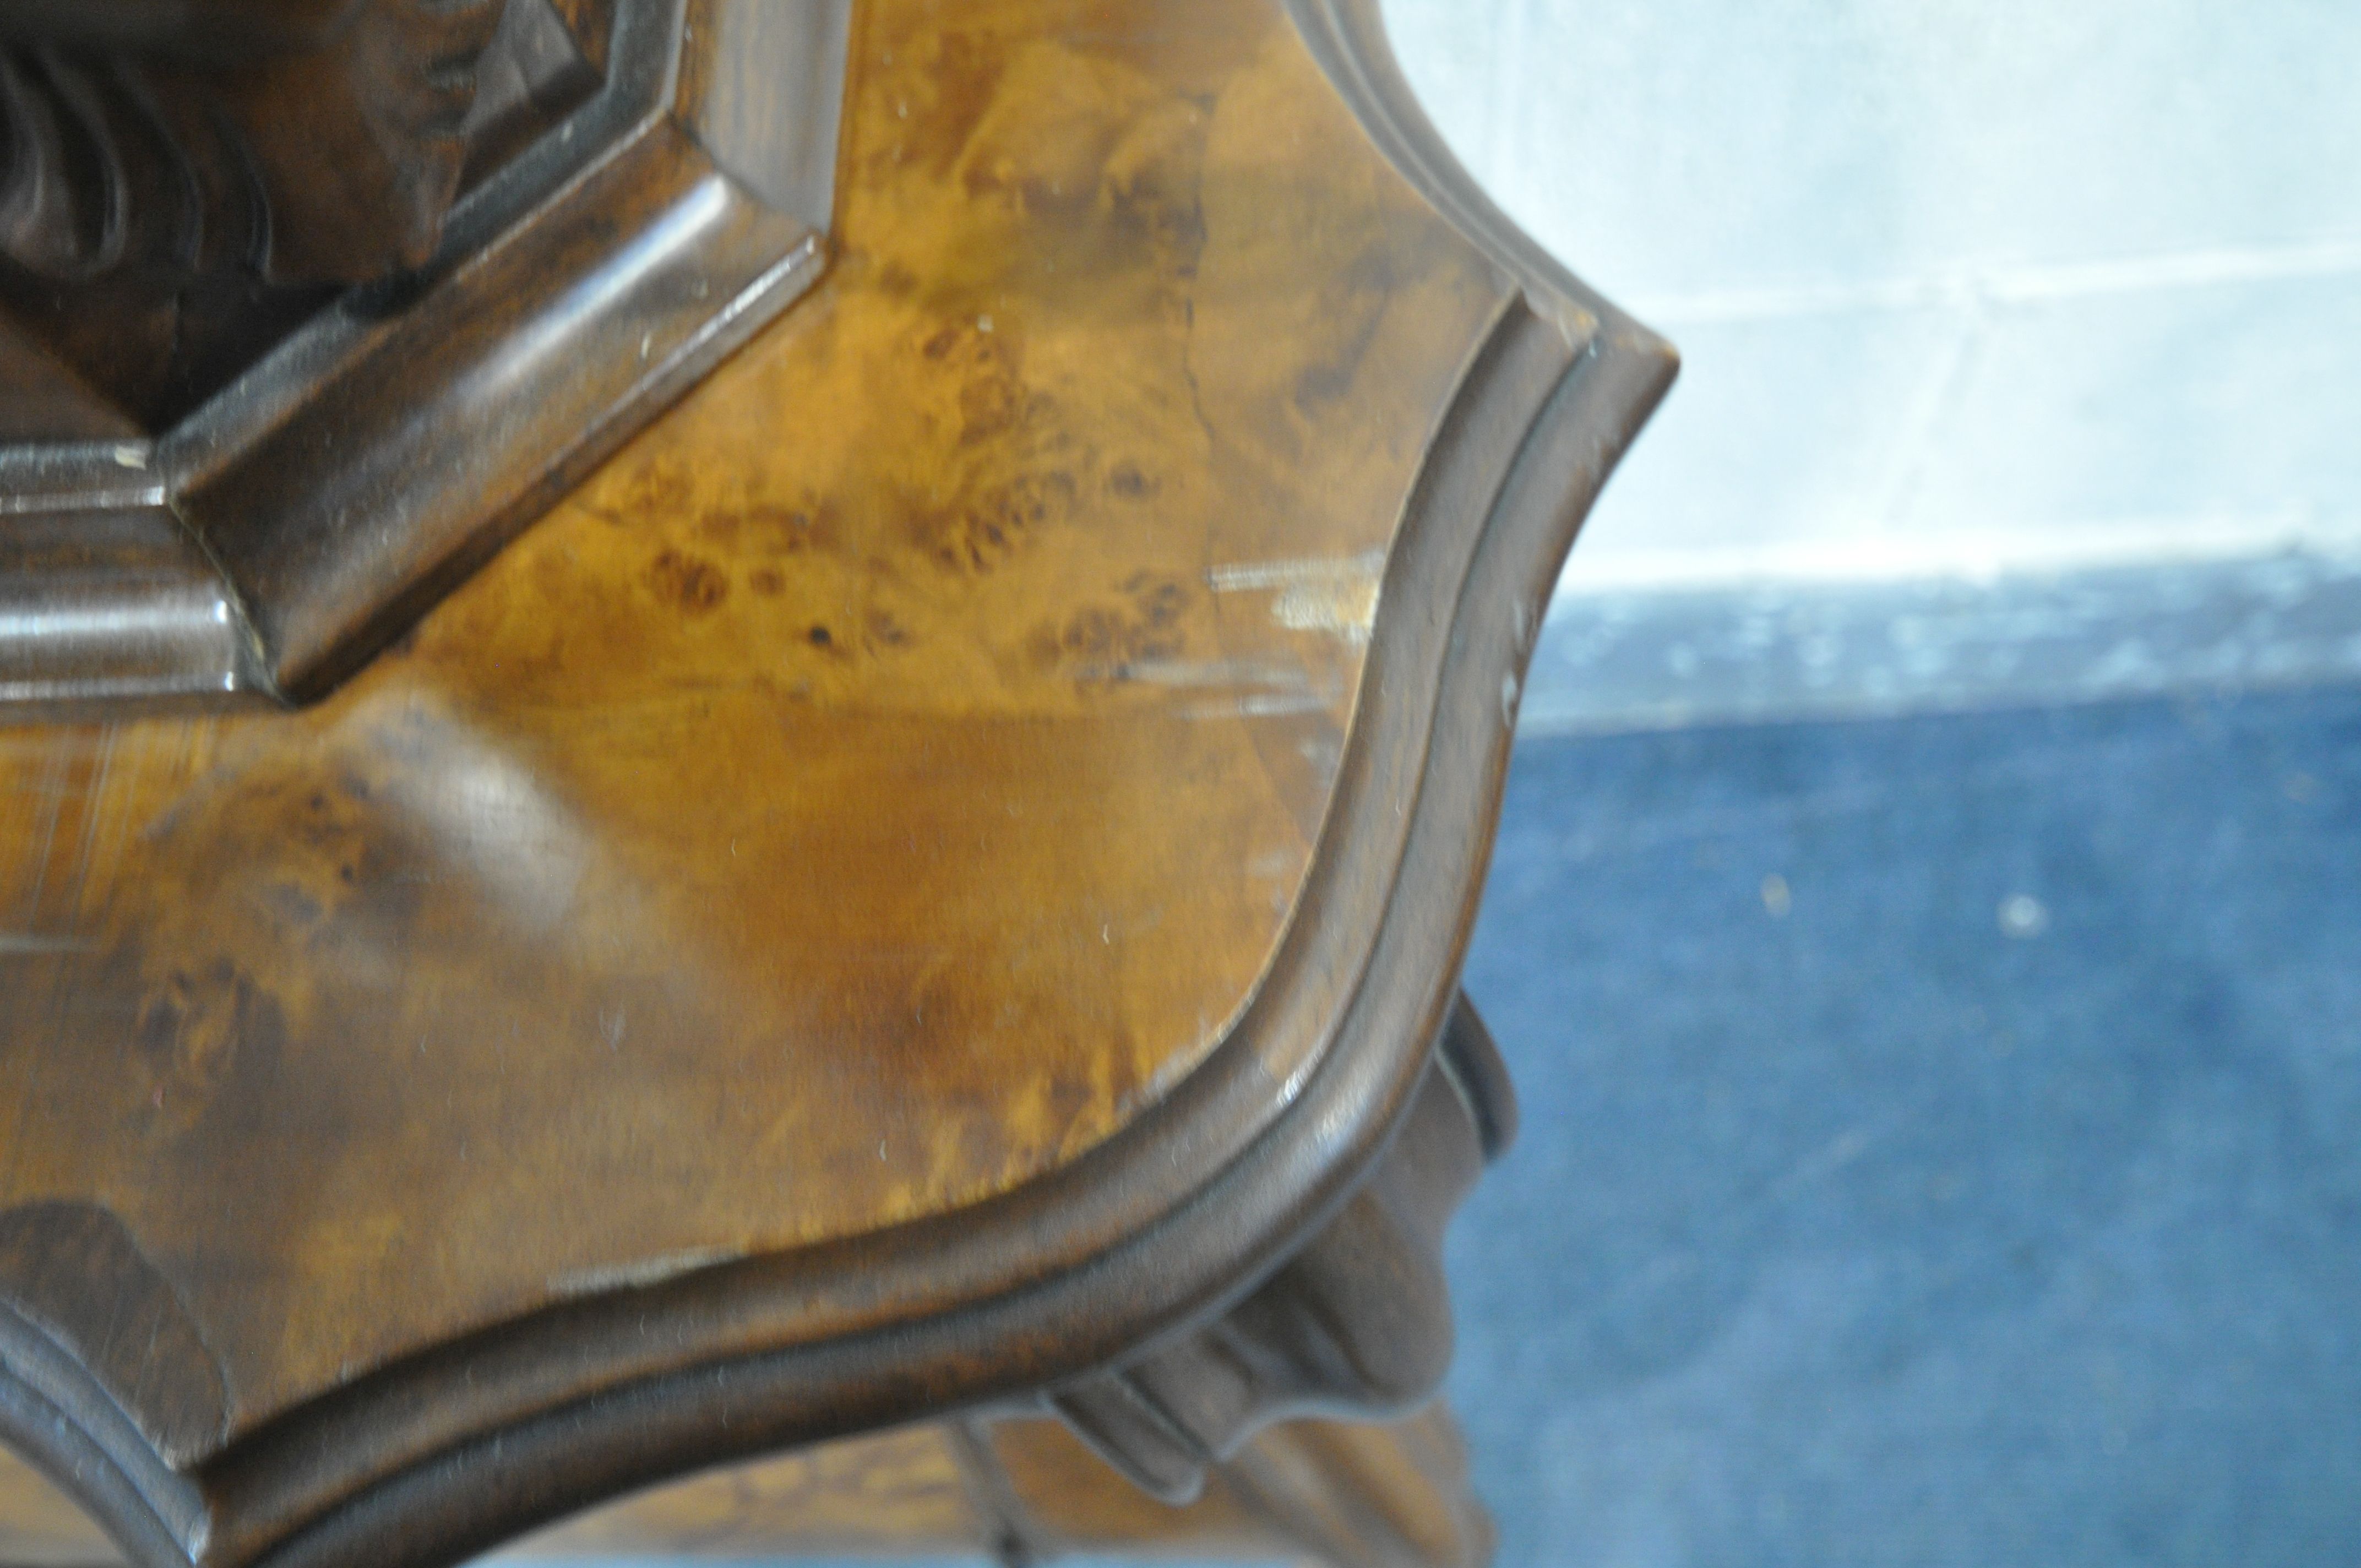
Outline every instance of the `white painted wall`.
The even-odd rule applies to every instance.
[[[1592,282],[1681,345],[1684,378],[1595,514],[1560,591],[1748,579],[1966,573],[2308,547],[2361,549],[2361,2],[2335,0],[1384,0],[1398,54],[1447,140],[1509,212]]]

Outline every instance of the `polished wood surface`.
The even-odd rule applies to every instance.
[[[1663,345],[1519,250],[1414,159],[1353,9],[1263,0],[874,0],[856,12],[832,262],[812,292],[340,691],[304,712],[0,729],[0,1339],[30,1366],[10,1420],[21,1442],[60,1408],[59,1448],[154,1563],[439,1562],[597,1497],[720,1459],[995,1399],[1089,1395],[1107,1367],[1234,1306],[1341,1216],[1421,1104],[1484,1128],[1484,1098],[1430,1056],[1449,1015],[1530,639],[1574,524],[1671,372]],[[1441,1215],[1424,1190],[1373,1201],[1429,1245]]]
[[[1384,549],[1430,432],[1503,291],[1490,267],[1386,168],[1272,9],[1176,0],[1093,38],[1038,5],[873,8],[866,19],[840,258],[821,291],[595,478],[346,693],[303,715],[0,732],[0,908],[11,909],[0,1020],[11,1102],[0,1202],[76,1197],[118,1213],[185,1299],[236,1394],[226,1435],[407,1349],[609,1282],[800,1245],[972,1202],[1088,1149],[1197,1061],[1245,1001],[1298,889],[1348,718]]]

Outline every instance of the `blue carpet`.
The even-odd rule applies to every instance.
[[[2261,696],[1521,742],[1467,983],[1514,1069],[1525,1113],[1521,1142],[1470,1201],[1449,1241],[1462,1342],[1450,1388],[1470,1430],[1479,1485],[1502,1520],[1502,1567],[2297,1563],[2361,1561],[2361,687]]]

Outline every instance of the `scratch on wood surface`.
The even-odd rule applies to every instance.
[[[1289,630],[1331,633],[1356,646],[1366,645],[1370,638],[1377,607],[1377,583],[1373,579],[1359,583],[1293,587],[1280,592],[1272,604],[1273,618]]]
[[[20,919],[29,926],[38,919],[59,817],[62,810],[65,754],[61,749],[51,751],[36,795],[41,807],[41,825],[37,830],[38,845],[30,856],[32,867]]]
[[[1208,585],[1217,593],[1282,590],[1290,587],[1343,581],[1374,581],[1383,571],[1385,553],[1372,550],[1350,556],[1285,560],[1211,566],[1207,574]]]
[[[1206,577],[1214,593],[1267,592],[1272,595],[1271,618],[1288,630],[1327,633],[1356,646],[1367,644],[1374,622],[1379,582],[1385,565],[1384,551],[1371,551],[1346,557],[1284,560],[1213,566]]]
[[[1342,695],[1333,682],[1315,683],[1310,672],[1298,665],[1251,661],[1145,661],[1123,667],[1125,678],[1177,689],[1235,692],[1238,694],[1183,708],[1184,717],[1196,719],[1283,717],[1330,711]]]
[[[1363,550],[1359,554],[1312,560],[1271,560],[1218,566],[1206,573],[1206,584],[1216,593],[1268,593],[1270,597],[1270,619],[1290,630],[1311,630],[1343,640],[1353,647],[1367,647],[1369,630],[1377,621],[1377,584],[1386,571],[1385,550]]]
[[[1193,661],[1146,660],[1124,665],[1120,673],[1128,679],[1171,687],[1254,687],[1296,690],[1309,689],[1307,678],[1302,669],[1292,665],[1246,661]]]
[[[1308,691],[1294,693],[1245,695],[1226,703],[1201,705],[1185,710],[1186,716],[1192,718],[1281,718],[1329,711],[1331,700]]]
[[[95,763],[79,800],[82,817],[67,899],[66,918],[70,927],[75,922],[99,848],[100,833],[108,817],[106,803],[117,751],[118,729],[110,724],[100,735]]]

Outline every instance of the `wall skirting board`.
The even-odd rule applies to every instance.
[[[2178,694],[2212,695],[2361,678],[2361,554],[2286,552],[2266,555],[2133,565],[2056,574],[1832,583],[1766,582],[1722,587],[1560,593],[1540,641],[1521,713],[1524,734],[1581,733],[2066,703]]]

